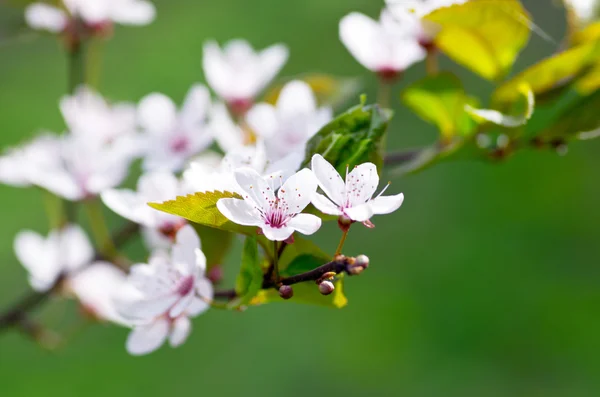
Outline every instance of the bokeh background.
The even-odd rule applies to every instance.
[[[367,253],[373,264],[363,275],[348,280],[346,290],[350,303],[343,311],[288,303],[265,305],[239,314],[214,310],[196,319],[190,340],[180,349],[165,348],[146,357],[130,357],[123,347],[128,330],[113,326],[93,325],[73,334],[68,344],[50,353],[15,331],[0,333],[0,396],[149,396],[198,395],[235,396],[418,396],[579,397],[600,395],[600,141],[573,144],[565,158],[549,152],[526,151],[501,164],[458,162],[441,164],[416,175],[394,180],[390,191],[404,191],[406,202],[395,215],[375,218],[376,229],[353,228],[346,246],[347,254]],[[357,10],[376,17],[383,2],[374,0],[164,0],[156,2],[159,18],[150,26],[138,28],[117,27],[113,38],[102,46],[100,91],[110,99],[135,101],[151,91],[161,91],[180,101],[191,84],[202,80],[201,52],[204,39],[246,38],[259,48],[278,41],[288,44],[292,54],[282,76],[318,71],[344,76],[364,76],[366,94],[375,98],[375,81],[353,60],[337,38],[337,23],[344,14]],[[64,128],[57,105],[66,88],[66,59],[53,37],[28,33],[19,10],[0,4],[0,147],[15,144],[43,129],[60,131]],[[13,255],[12,240],[21,227],[46,232],[47,224],[38,191],[0,186],[0,308],[6,307],[28,289],[25,272]],[[563,12],[552,0],[525,0],[537,24],[557,41],[551,42],[534,35],[516,66],[517,71],[556,51],[565,28]],[[404,148],[434,141],[436,130],[401,108],[395,93],[396,114],[390,133],[390,148]],[[79,324],[77,306],[71,302],[56,301],[36,315],[54,328],[70,331]],[[442,66],[459,74],[471,94],[486,95],[493,86],[444,59]],[[318,244],[333,253],[339,233],[332,224],[318,234]],[[228,259],[228,276],[235,276],[239,248]],[[404,81],[411,81],[425,74],[419,65],[408,72]],[[127,247],[133,255],[142,255],[139,241]],[[111,224],[117,228],[122,220],[110,215]]]

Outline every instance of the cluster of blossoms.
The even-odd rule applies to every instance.
[[[374,196],[380,179],[375,165],[368,162],[346,170],[345,180],[323,156],[315,153],[308,168],[301,168],[308,141],[334,117],[332,108],[319,105],[309,84],[296,79],[282,86],[275,104],[257,100],[287,62],[288,49],[280,43],[257,52],[244,40],[233,40],[222,47],[210,40],[204,45],[203,64],[205,78],[216,97],[202,84],[193,84],[179,109],[172,99],[161,93],[151,93],[134,103],[110,103],[91,88],[82,85],[59,101],[66,128],[62,135],[45,132],[32,140],[5,152],[0,158],[0,181],[11,186],[37,186],[67,201],[88,204],[100,200],[114,212],[139,226],[150,255],[147,262],[123,269],[95,252],[82,227],[68,222],[57,226],[46,238],[32,231],[20,232],[13,243],[17,257],[29,273],[31,285],[35,290],[68,293],[77,297],[86,311],[99,319],[132,328],[126,347],[131,354],[145,354],[158,348],[168,339],[172,346],[183,344],[191,329],[190,317],[198,316],[213,304],[213,283],[205,276],[207,265],[198,235],[185,219],[150,208],[148,202],[160,202],[196,192],[229,191],[241,198],[220,198],[216,208],[233,223],[254,227],[269,240],[293,243],[294,231],[310,236],[321,227],[322,217],[304,211],[310,203],[323,214],[336,216],[346,233],[349,225],[358,221],[372,228],[371,216],[391,213],[400,207],[404,195]],[[358,13],[343,18],[339,34],[353,55],[364,65],[382,75],[400,72],[425,55],[426,29],[417,23],[430,1],[402,11],[390,5],[378,23]],[[80,39],[104,32],[114,23],[141,25],[151,22],[156,11],[146,0],[103,1],[65,0],[60,8],[37,2],[26,9],[26,19],[30,27]],[[119,188],[128,175],[132,164],[140,159],[142,168],[135,190]],[[320,289],[329,294],[333,286],[328,280]],[[410,17],[412,23],[399,23],[404,17]],[[82,28],[88,36],[80,36]]]

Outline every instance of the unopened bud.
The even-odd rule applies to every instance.
[[[216,284],[220,282],[223,278],[224,277],[224,273],[221,265],[214,265],[208,272],[207,274],[207,278],[214,284]]]
[[[356,266],[360,266],[363,268],[367,268],[369,265],[369,258],[365,255],[361,255],[363,254],[356,256],[354,265]]]
[[[319,287],[319,292],[324,295],[328,295],[332,293],[335,289],[334,285],[331,281],[327,280],[320,282],[318,289]]]
[[[326,280],[331,280],[338,274],[334,272],[327,272],[320,276],[316,281],[316,284],[320,284],[322,282]]]
[[[286,300],[291,298],[293,295],[293,289],[291,286],[287,285],[282,285],[279,289],[279,294],[281,298],[286,299]]]
[[[338,217],[338,225],[342,232],[347,232],[350,228],[353,222],[351,219],[344,215],[342,215]]]

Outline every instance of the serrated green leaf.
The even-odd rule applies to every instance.
[[[232,301],[227,305],[231,308],[235,308],[249,304],[261,290],[263,281],[263,273],[260,262],[256,237],[246,237],[242,253],[240,272],[237,277],[235,287],[237,298]]]
[[[459,79],[450,73],[441,73],[437,75],[427,77],[414,83],[405,89],[401,97],[404,104],[423,119],[437,126],[443,138],[447,141],[456,136],[468,136],[475,131],[476,123],[465,113],[465,105],[473,103],[466,95]]]
[[[441,8],[425,16],[425,20],[436,25],[439,31],[435,39],[435,45],[456,62],[470,69],[486,79],[496,80],[506,75],[513,65],[519,53],[528,41],[530,33],[530,17],[518,0],[480,0],[452,6]]]
[[[333,120],[325,126],[308,142],[303,166],[308,166],[313,155],[319,153],[326,159],[340,172],[345,172],[346,166],[352,167],[365,162],[374,162],[380,169],[383,161],[382,140],[392,115],[390,110],[381,109],[378,105],[367,105],[363,103],[350,109]]]

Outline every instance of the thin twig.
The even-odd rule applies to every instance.
[[[418,156],[421,151],[420,149],[412,149],[414,150],[401,151],[397,152],[387,153],[384,158],[384,165],[401,165],[409,162],[413,160]]]

